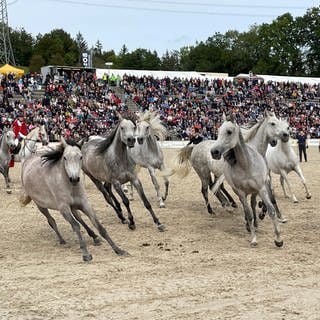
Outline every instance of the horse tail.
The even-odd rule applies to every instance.
[[[24,207],[32,201],[30,200],[32,200],[30,196],[25,193],[25,191],[22,191],[20,195],[19,202],[20,202],[20,206],[23,207]]]
[[[190,160],[191,154],[193,150],[193,145],[188,145],[184,147],[178,152],[178,153],[175,160],[174,167],[174,173],[175,173],[181,178],[182,178],[186,177],[189,173],[191,169],[191,164]]]
[[[216,193],[219,189],[223,182],[225,178],[224,174],[221,174],[217,180],[215,182],[212,188],[212,189],[213,194],[217,194]]]

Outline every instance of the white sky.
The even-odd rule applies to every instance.
[[[276,0],[261,1],[241,0],[109,0],[8,0],[7,5],[9,26],[15,29],[23,28],[34,36],[40,33],[44,34],[53,30],[62,28],[73,37],[80,31],[91,48],[98,40],[102,43],[104,51],[114,49],[117,55],[124,43],[130,51],[140,48],[157,51],[160,57],[167,50],[178,50],[184,46],[195,45],[196,41],[204,41],[216,32],[224,33],[229,30],[248,31],[253,24],[271,23],[279,15],[289,12],[295,17],[304,15],[308,8],[319,6],[319,1],[299,0],[282,1]]]

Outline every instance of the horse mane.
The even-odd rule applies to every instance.
[[[30,139],[34,133],[34,132],[39,131],[39,127],[37,126],[31,130],[27,135],[25,139]]]
[[[113,130],[112,130],[110,134],[102,139],[97,143],[97,147],[96,152],[99,154],[101,154],[105,152],[112,143],[116,135],[116,133],[118,129],[120,122],[119,122]]]
[[[245,134],[245,137],[242,136],[243,139],[244,137],[244,141],[247,142],[251,140],[256,134],[258,130],[261,126],[265,119],[263,118],[256,123],[251,126]]]
[[[55,149],[53,149],[41,155],[41,161],[42,165],[48,162],[51,164],[53,164],[60,160],[65,150],[66,145],[61,142],[60,142]],[[81,151],[81,148],[74,139],[66,139],[66,144],[72,146],[77,146]]]
[[[165,139],[167,135],[167,130],[166,128],[161,121],[157,111],[150,111],[148,110],[144,112],[139,116],[139,121],[144,121],[150,124],[151,129],[154,136],[158,137],[159,140],[165,140]]]

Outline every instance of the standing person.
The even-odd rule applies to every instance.
[[[203,137],[200,133],[199,128],[195,127],[192,130],[192,131],[188,145],[193,144],[199,144],[202,140],[203,142]]]
[[[23,139],[27,136],[28,132],[28,129],[26,124],[24,120],[24,116],[22,112],[19,112],[17,116],[17,119],[15,119],[12,125],[13,130],[15,135],[16,141],[15,139],[16,144],[17,148],[18,146],[22,140]]]
[[[307,141],[307,136],[306,134],[302,129],[298,134],[296,138],[298,143],[299,154],[300,162],[302,162],[302,154],[303,154],[305,162],[307,162],[307,156],[306,149],[308,148]]]

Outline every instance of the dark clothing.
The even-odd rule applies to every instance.
[[[195,135],[197,136],[192,136],[188,144],[188,145],[191,144],[198,144],[203,141],[203,137],[199,135]]]
[[[306,148],[308,147],[306,142],[307,140],[307,138],[305,134],[299,133],[297,136],[297,140],[298,144],[299,154],[300,162],[302,162],[302,154],[303,154],[305,162],[307,162],[307,157]]]

